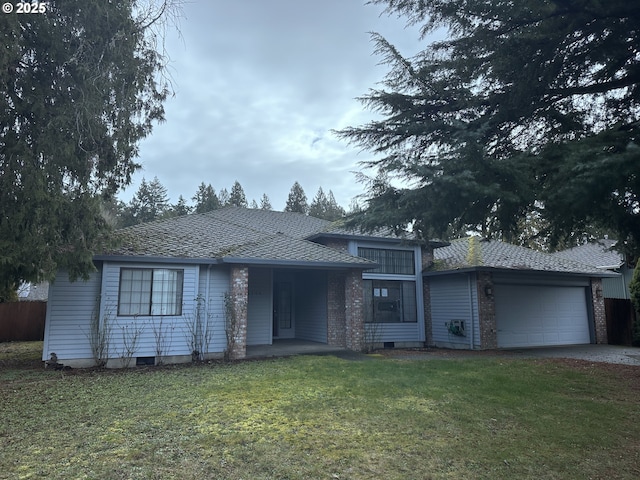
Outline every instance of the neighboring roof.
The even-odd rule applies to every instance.
[[[606,269],[616,269],[621,267],[624,263],[624,259],[623,255],[612,248],[616,245],[617,241],[608,239],[602,239],[595,242],[591,242],[575,247],[554,253],[553,255],[557,257],[579,262],[599,268]]]
[[[596,276],[612,276],[612,274],[592,266],[569,260],[553,255],[495,240],[489,240],[479,237],[468,237],[463,239],[453,240],[449,246],[434,249],[434,264],[426,274],[466,270],[491,269],[522,271],[550,272]]]
[[[322,233],[333,228],[332,222],[301,214],[234,207],[228,207],[201,214],[194,214],[153,222],[141,224],[119,230],[115,233],[121,245],[95,257],[101,259],[113,258],[180,259],[209,262],[278,264],[315,266],[345,266],[365,268],[375,266],[374,262],[312,242],[307,239],[321,237]]]

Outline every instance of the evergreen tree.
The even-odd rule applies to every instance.
[[[343,217],[345,213],[344,209],[338,205],[332,192],[330,189],[328,197],[323,191],[322,187],[320,187],[309,208],[309,215],[327,220],[333,221]]]
[[[156,43],[162,40],[160,27],[176,11],[171,1],[135,1],[72,0],[46,2],[46,13],[33,15],[4,14],[0,16],[0,36],[3,46],[0,55],[0,221],[0,291],[24,281],[35,282],[52,278],[58,268],[65,268],[71,279],[86,277],[94,270],[93,254],[100,247],[110,227],[102,216],[103,198],[112,199],[118,190],[130,183],[132,174],[139,166],[136,161],[139,141],[151,133],[153,123],[164,118],[163,102],[169,92],[164,73],[166,61]]]
[[[129,205],[129,211],[134,223],[142,223],[152,221],[161,218],[169,209],[169,204],[167,190],[161,183],[156,176],[152,181],[148,182],[143,178],[140,186]]]
[[[231,192],[229,198],[229,205],[246,208],[248,204],[244,191],[240,183],[236,180],[231,188]]]
[[[260,205],[260,209],[265,210],[272,210],[272,206],[270,202],[269,197],[264,193],[261,199]]]
[[[250,205],[250,208],[253,209],[258,209],[259,207],[255,199],[253,199]]]
[[[229,205],[230,200],[230,196],[229,193],[226,188],[222,188],[224,189],[221,189],[218,195],[218,198],[220,206],[223,207]]]
[[[182,195],[180,195],[177,203],[171,207],[171,216],[181,216],[190,214],[193,208],[186,204],[186,201]]]
[[[211,184],[206,185],[203,181],[198,188],[197,192],[192,199],[195,203],[195,213],[203,213],[220,208],[220,202]]]
[[[640,228],[640,55],[640,3],[623,0],[552,0],[541,2],[506,2],[495,0],[372,0],[387,7],[387,13],[405,16],[410,24],[422,25],[423,38],[437,30],[446,30],[449,38],[431,43],[418,55],[407,59],[380,35],[373,34],[376,51],[391,68],[381,89],[372,90],[361,99],[367,107],[382,113],[383,118],[362,126],[345,129],[338,133],[344,138],[381,156],[362,165],[389,177],[385,186],[375,177],[367,180],[368,194],[365,211],[355,215],[352,220],[367,229],[385,225],[399,230],[410,224],[420,237],[440,236],[449,231],[466,232],[472,230],[514,241],[519,234],[519,219],[537,213],[547,226],[550,246],[572,238],[590,226],[614,230],[621,242],[638,251]]]
[[[285,211],[287,212],[291,212],[307,214],[309,209],[307,202],[307,198],[305,193],[300,184],[296,181],[293,185],[291,189],[286,202]]]
[[[328,200],[321,186],[319,188],[309,207],[308,215],[319,218],[324,218],[327,211],[328,205]]]

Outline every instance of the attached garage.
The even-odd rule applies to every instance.
[[[544,253],[494,240],[471,237],[452,241],[450,245],[434,249],[434,264],[423,272],[425,289],[429,294],[429,318],[426,324],[427,344],[436,347],[480,349],[512,348],[599,343],[607,343],[602,284],[602,278],[615,276],[609,272]]]
[[[586,291],[584,287],[573,287],[530,285],[495,285],[495,313],[498,348],[524,347],[579,344],[587,344],[591,342]]]

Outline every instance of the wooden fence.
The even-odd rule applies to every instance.
[[[0,303],[0,342],[13,341],[34,341],[43,340],[47,301],[24,301],[22,302]]]
[[[608,343],[616,345],[632,345],[632,330],[635,317],[635,313],[630,300],[624,299],[605,298],[605,312],[607,324],[607,329]]]

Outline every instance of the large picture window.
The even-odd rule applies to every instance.
[[[409,281],[363,280],[364,298],[364,307],[365,321],[368,323],[392,323],[417,322],[416,287],[415,282]]]
[[[397,274],[410,275],[414,275],[415,271],[414,252],[410,250],[402,250],[382,249],[358,247],[358,255],[378,263],[380,266],[367,272],[372,273]]]
[[[118,316],[147,315],[182,315],[183,276],[185,271],[179,269],[162,269],[122,268],[120,272],[118,311]]]

